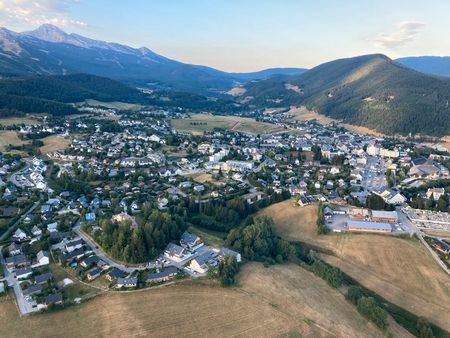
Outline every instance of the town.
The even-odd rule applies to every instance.
[[[36,140],[50,135],[69,142],[59,149],[41,153],[38,146],[12,147],[0,157],[1,199],[2,280],[0,292],[12,287],[21,314],[83,302],[87,285],[102,291],[133,290],[187,278],[196,278],[214,275],[227,256],[239,263],[243,261],[239,248],[226,241],[209,241],[212,233],[228,233],[257,211],[274,203],[290,199],[298,209],[314,203],[319,205],[318,231],[333,232],[377,233],[387,236],[417,236],[449,275],[450,231],[449,205],[450,157],[446,151],[423,146],[411,140],[378,137],[352,132],[335,123],[321,124],[316,121],[292,121],[286,112],[254,112],[253,117],[266,125],[276,126],[281,131],[273,133],[237,131],[213,126],[199,134],[172,127],[174,122],[192,127],[191,115],[183,111],[173,112],[161,110],[122,110],[93,106],[84,106],[81,115],[69,118],[40,118],[39,123],[14,125],[5,127],[20,134],[23,139]]]

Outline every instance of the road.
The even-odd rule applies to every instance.
[[[9,178],[8,177],[8,181],[17,186],[22,186],[22,183],[18,182],[16,178],[17,175],[29,169],[32,165],[31,161],[27,159],[24,160],[26,166],[17,171],[11,174]]]
[[[362,173],[363,178],[361,183],[367,191],[371,192],[372,191],[382,191],[386,189],[387,185],[385,174],[386,171],[385,167],[385,163],[384,159],[376,157],[368,157],[368,161],[364,168],[363,175]],[[377,173],[370,169],[377,168]]]
[[[37,307],[32,307],[37,304],[28,302],[23,296],[19,281],[15,278],[13,274],[6,268],[4,257],[1,253],[2,249],[0,245],[0,261],[3,267],[5,278],[5,280],[9,286],[13,287],[14,292],[16,297],[16,301],[21,315],[24,315],[33,312],[38,311]],[[17,227],[23,220],[24,218],[40,205],[40,201],[37,201],[0,237],[0,241],[3,241],[10,236],[10,235]]]
[[[432,249],[428,243],[424,238],[424,235],[422,231],[416,227],[414,223],[410,221],[406,214],[401,211],[399,213],[398,211],[400,221],[404,224],[402,224],[403,227],[407,226],[411,229],[412,233],[415,233],[419,239],[426,248],[431,254],[433,258],[446,273],[450,276],[450,270],[446,265],[440,258],[436,252]]]
[[[13,287],[16,299],[17,304],[21,315],[26,315],[26,314],[38,311],[38,309],[35,302],[31,300],[31,302],[27,301],[24,297],[19,282],[14,276],[6,267],[4,258],[1,252],[2,248],[0,246],[0,261],[3,267],[5,278],[3,279],[7,282],[8,286]]]

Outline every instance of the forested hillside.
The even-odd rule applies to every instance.
[[[0,79],[0,116],[20,115],[22,113],[46,113],[54,115],[77,114],[77,109],[69,103],[81,102],[87,99],[94,99],[100,101],[118,101],[172,109],[184,108],[195,111],[207,111],[226,113],[235,111],[240,106],[230,100],[211,100],[201,95],[169,90],[158,90],[150,94],[146,94],[131,86],[107,78],[86,74],[69,74],[71,75],[35,76],[8,78]]]
[[[304,105],[325,115],[353,124],[366,126],[385,133],[443,135],[450,134],[450,80],[427,75],[410,69],[382,55],[377,54],[333,61],[318,66],[298,76],[280,76],[247,84],[245,97],[252,98],[249,103],[258,107]]]

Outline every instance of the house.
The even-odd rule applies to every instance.
[[[228,256],[231,256],[235,257],[237,262],[240,263],[241,261],[241,254],[233,250],[226,248],[221,248],[218,254],[218,256],[219,260],[223,260],[224,258]]]
[[[182,247],[172,243],[169,243],[166,248],[164,252],[164,257],[168,258],[177,262],[183,261],[189,255],[186,250],[186,249]]]
[[[117,279],[117,288],[123,288],[121,287],[129,288],[136,287],[138,282],[138,278],[137,277],[133,277],[123,278],[121,277]]]
[[[42,250],[37,253],[37,261],[39,266],[49,265],[49,255],[47,251]]]
[[[30,276],[33,272],[31,268],[31,267],[27,266],[29,267],[20,268],[15,270],[15,275],[17,279],[24,279]]]
[[[51,206],[47,204],[43,205],[40,208],[40,213],[43,214],[49,213],[51,210]]]
[[[47,230],[50,232],[54,232],[58,231],[57,228],[58,225],[57,222],[54,222],[47,225]]]
[[[18,214],[19,214],[20,210],[19,208],[13,207],[7,207],[3,209],[3,217],[12,217]]]
[[[53,278],[53,274],[50,272],[42,274],[41,275],[35,276],[35,284],[44,284],[46,283]]]
[[[92,255],[83,260],[80,264],[82,267],[86,268],[92,265],[97,263],[100,259],[98,256],[94,255]]]
[[[111,282],[118,279],[119,278],[123,278],[124,276],[124,272],[121,270],[117,268],[114,268],[108,272],[105,277],[107,277],[105,278]]]
[[[13,236],[14,239],[20,241],[26,240],[28,237],[24,231],[22,229],[18,228],[15,232]]]
[[[23,290],[22,291],[23,296],[30,296],[41,293],[42,291],[42,286],[38,284],[36,285],[31,285],[27,288]]]
[[[101,275],[102,271],[103,270],[99,268],[95,268],[91,270],[86,274],[86,276],[89,281],[91,281],[95,279]]]
[[[446,176],[445,177],[449,175],[449,170],[438,163],[432,160],[423,157],[419,157],[411,161],[412,166],[408,172],[408,176],[429,179],[434,179],[439,177]]]
[[[11,256],[17,255],[21,253],[21,249],[20,245],[15,242],[12,242],[8,247],[8,251]]]
[[[35,225],[34,225],[31,231],[34,237],[35,236],[40,236],[42,234],[42,230]]]
[[[81,239],[78,239],[71,241],[67,243],[66,242],[65,249],[67,252],[71,252],[78,249],[81,249],[83,245],[83,241]]]
[[[53,304],[60,305],[63,303],[63,299],[62,294],[58,292],[58,293],[49,294],[49,295],[45,297],[44,302],[45,305],[48,306]]]
[[[195,250],[202,246],[204,244],[200,237],[186,231],[181,235],[180,242],[181,246],[187,248],[191,250]]]
[[[432,196],[434,201],[438,201],[440,198],[440,197],[445,195],[445,189],[443,188],[428,188],[428,189],[426,193],[427,198],[430,199]]]
[[[218,263],[217,262],[214,258],[212,252],[205,252],[190,261],[189,267],[191,270],[200,274],[204,274],[208,271],[209,265],[215,265]]]
[[[148,275],[146,281],[148,283],[157,283],[167,281],[177,275],[178,271],[177,267],[173,266],[170,266],[158,272],[153,273]]]
[[[85,219],[87,222],[91,222],[95,221],[96,217],[95,213],[93,212],[89,212],[91,213],[86,213],[85,218]]]
[[[19,254],[17,255],[6,258],[5,262],[8,269],[10,269],[20,267],[24,267],[28,265],[30,265],[26,256],[22,254]]]
[[[60,256],[60,259],[63,261],[69,261],[75,259],[79,259],[84,256],[85,252],[83,248],[81,248],[70,252],[68,252]]]
[[[242,196],[242,197],[249,205],[253,204],[258,201],[262,200],[265,196],[265,194],[261,192],[252,192]]]

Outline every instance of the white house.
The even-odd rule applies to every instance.
[[[13,238],[20,241],[23,240],[27,239],[27,235],[26,234],[22,229],[18,228],[15,232],[13,236]]]
[[[37,265],[40,266],[48,265],[49,263],[49,256],[48,252],[42,250],[37,253]]]
[[[47,225],[47,230],[50,232],[56,232],[57,230],[57,222],[53,222],[55,223],[51,223]]]
[[[216,265],[217,263],[213,258],[211,252],[204,252],[204,253],[199,256],[198,256],[190,261],[189,268],[193,271],[202,274],[206,273],[208,271],[209,265]]]

